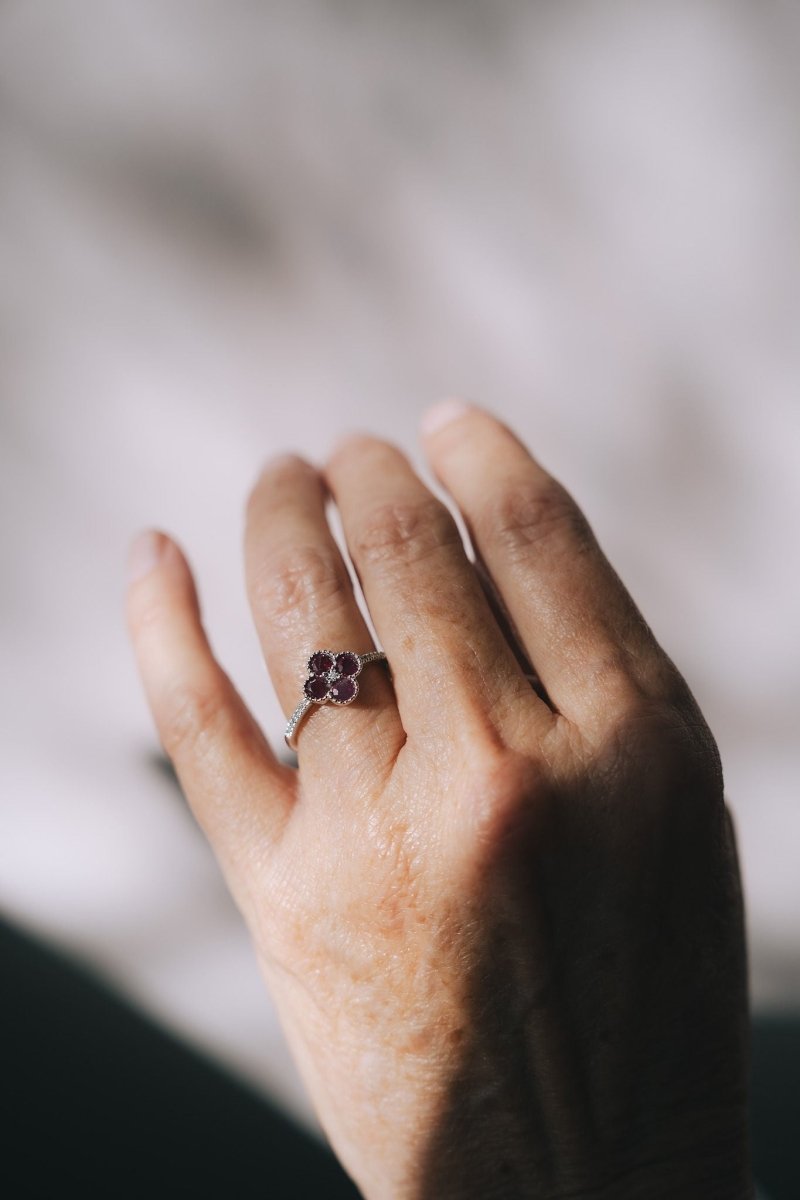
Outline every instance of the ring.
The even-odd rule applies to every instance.
[[[290,717],[285,732],[285,740],[290,749],[295,749],[295,733],[302,718],[314,704],[332,703],[338,706],[350,705],[357,697],[359,690],[357,678],[364,666],[370,663],[387,660],[383,651],[371,651],[360,655],[351,651],[339,651],[317,650],[309,657],[307,665],[308,675],[303,686],[303,697]]]

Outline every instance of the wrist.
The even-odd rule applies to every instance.
[[[635,1145],[641,1131],[617,1138],[615,1146],[602,1145],[584,1130],[579,1132],[566,1113],[561,1122],[563,1137],[550,1140],[546,1155],[540,1133],[541,1114],[533,1103],[514,1107],[510,1095],[503,1100],[496,1093],[479,1121],[466,1112],[453,1109],[428,1140],[415,1177],[415,1185],[402,1194],[416,1200],[648,1200],[755,1200],[746,1113],[726,1115],[724,1128],[703,1131],[703,1117],[680,1122],[684,1129],[694,1125],[694,1135],[689,1138],[666,1126],[644,1144]]]

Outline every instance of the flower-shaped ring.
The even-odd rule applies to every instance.
[[[357,697],[359,690],[357,678],[364,666],[372,662],[385,661],[386,655],[381,651],[371,651],[361,655],[351,651],[339,651],[317,650],[309,657],[307,665],[308,675],[303,686],[303,697],[289,720],[285,733],[285,739],[290,748],[295,749],[295,732],[303,717],[313,705],[329,702],[338,706],[350,705]]]

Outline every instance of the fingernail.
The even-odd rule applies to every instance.
[[[274,481],[273,477],[289,468],[307,467],[307,464],[296,455],[289,452],[282,452],[263,459],[260,464],[252,479],[251,490],[255,491],[258,487],[263,485],[265,481],[271,485]]]
[[[132,584],[147,575],[157,564],[163,552],[166,542],[164,535],[154,530],[146,530],[135,537],[130,546],[127,568],[128,572],[128,583]]]
[[[290,466],[305,465],[304,461],[296,454],[292,452],[280,452],[268,457],[263,460],[259,472],[261,474]]]
[[[421,423],[421,428],[424,435],[429,436],[437,432],[455,420],[463,416],[470,410],[470,406],[458,398],[448,398],[437,403],[424,414]]]
[[[341,452],[353,446],[358,443],[369,439],[369,435],[359,430],[349,430],[339,435],[334,442],[329,453],[329,459],[333,459]]]

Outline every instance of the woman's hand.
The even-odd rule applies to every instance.
[[[449,403],[430,413],[424,443],[433,468],[465,518],[481,568],[470,563],[453,519],[394,447],[369,437],[349,439],[321,474],[296,457],[270,463],[252,491],[247,514],[246,573],[253,614],[271,677],[287,715],[299,700],[308,654],[319,648],[364,652],[373,646],[324,512],[331,491],[373,622],[391,666],[366,666],[354,705],[314,707],[298,729],[299,771],[280,764],[208,647],[189,569],[173,541],[154,533],[137,543],[128,612],[139,665],[160,736],[241,909],[296,1058],[331,1144],[367,1198],[517,1197],[735,1199],[751,1195],[746,1126],[747,993],[742,903],[735,845],[716,746],[684,680],[661,649],[601,551],[575,503],[502,425],[482,411]]]

